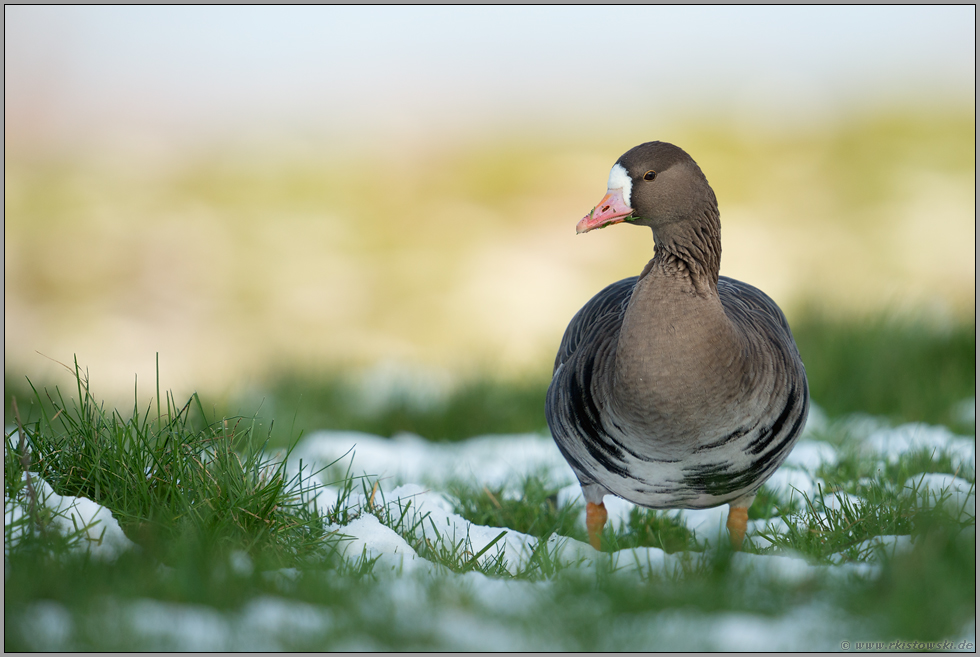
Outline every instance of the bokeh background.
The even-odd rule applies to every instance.
[[[975,311],[975,7],[671,7],[555,8],[263,7],[7,7],[5,13],[4,379],[66,382],[60,364],[79,359],[99,396],[130,400],[135,379],[150,393],[159,352],[161,383],[180,396],[199,389],[230,396],[291,373],[361,372],[368,388],[399,379],[421,395],[473,376],[547,381],[561,332],[580,305],[610,281],[638,273],[653,252],[650,232],[629,225],[576,237],[573,226],[603,195],[609,168],[625,150],[647,140],[672,141],[692,153],[716,190],[723,216],[723,273],[762,287],[783,307],[792,322],[818,314],[851,320],[902,314],[937,328],[973,324]]]

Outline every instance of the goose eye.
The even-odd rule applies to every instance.
[[[647,181],[651,181],[654,180],[657,174],[655,170],[651,170],[649,171],[648,171],[644,174],[643,179]]]

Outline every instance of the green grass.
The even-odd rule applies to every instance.
[[[517,433],[540,430],[544,425],[544,407],[547,382],[523,380],[514,381],[479,379],[474,378],[463,382],[452,390],[446,399],[423,405],[396,394],[379,408],[366,407],[350,377],[342,373],[330,372],[319,375],[297,375],[277,377],[262,391],[253,393],[251,397],[261,395],[279,412],[288,416],[298,426],[313,429],[356,430],[388,437],[400,432],[414,433],[436,442],[455,441],[486,434]]]
[[[885,417],[895,422],[917,421],[950,426],[955,432],[974,433],[975,423],[962,421],[954,411],[958,402],[975,396],[975,323],[969,322],[942,328],[920,321],[876,317],[862,321],[842,321],[810,311],[792,325],[807,371],[812,399],[833,419],[856,411]],[[328,371],[274,376],[263,387],[249,390],[237,398],[218,399],[213,405],[212,416],[247,416],[264,428],[274,419],[290,430],[270,436],[272,446],[284,446],[299,430],[355,430],[388,437],[400,432],[411,432],[433,441],[457,441],[479,435],[543,431],[546,427],[543,411],[548,380],[471,378],[462,380],[443,398],[422,405],[409,396],[396,394],[379,405],[365,405],[355,378],[347,372]],[[5,373],[6,425],[11,426],[10,399],[13,395],[37,402],[22,378]]]
[[[795,321],[792,326],[807,372],[812,398],[832,417],[858,412],[886,416],[898,421],[922,421],[972,431],[975,425],[962,423],[952,412],[956,401],[976,395],[976,328],[973,322],[940,327],[921,320],[892,318],[880,316],[859,320],[828,320],[813,312]]]
[[[182,562],[189,554],[191,563],[240,549],[267,567],[289,567],[322,555],[335,539],[329,536],[324,517],[310,510],[307,497],[314,492],[303,486],[303,473],[289,476],[282,462],[263,451],[269,436],[257,435],[255,423],[243,417],[209,420],[197,394],[181,406],[168,394],[166,404],[141,410],[137,405],[127,416],[98,404],[89,391],[86,376],[76,369],[77,397],[67,402],[59,389],[42,401],[42,392],[34,391],[38,416],[17,422],[23,431],[14,442],[12,431],[5,436],[5,493],[8,498],[31,493],[21,474],[27,468],[47,481],[58,494],[85,497],[111,509],[125,533],[153,557],[164,563]]]
[[[558,489],[545,483],[540,477],[530,477],[524,481],[520,497],[515,498],[507,495],[503,486],[492,490],[488,488],[476,489],[460,482],[450,486],[449,494],[455,499],[457,513],[474,524],[489,526],[506,527],[540,538],[546,538],[553,532],[587,541],[585,533],[576,526],[576,509],[572,507],[557,508]]]
[[[938,327],[921,320],[902,320],[880,316],[863,320],[838,320],[810,311],[792,324],[807,371],[812,399],[832,418],[858,412],[882,416],[897,422],[917,421],[950,426],[955,432],[974,433],[976,422],[965,422],[954,412],[958,402],[975,396],[976,350],[975,324],[971,322]],[[258,427],[267,428],[273,418],[288,430],[268,436],[273,446],[285,446],[290,435],[317,429],[354,430],[389,437],[400,432],[411,432],[433,441],[455,441],[486,434],[534,432],[546,429],[543,410],[548,381],[528,379],[509,380],[472,377],[462,380],[444,397],[422,405],[407,394],[395,394],[379,405],[366,405],[356,379],[348,372],[330,371],[273,376],[263,387],[245,391],[237,398],[217,399],[210,413],[214,416],[248,416]],[[5,424],[13,426],[10,399],[17,395],[25,409],[38,402],[51,413],[47,399],[37,400],[24,379],[5,372]]]
[[[807,372],[812,399],[832,418],[858,412],[886,417],[896,422],[915,421],[946,425],[960,432],[975,432],[975,423],[964,422],[955,414],[956,403],[976,395],[976,328],[973,322],[938,327],[922,320],[875,317],[864,320],[840,320],[811,311],[792,323],[793,329]],[[483,434],[540,431],[546,427],[543,412],[548,381],[465,379],[444,401],[424,408],[396,396],[386,405],[367,413],[360,411],[358,400],[349,379],[339,373],[325,375],[282,377],[272,382],[264,393],[279,412],[296,418],[297,427],[354,430],[385,436],[407,431],[435,441],[459,440]]]
[[[860,587],[844,603],[854,614],[871,608],[882,618],[886,636],[917,637],[921,640],[937,640],[951,635],[976,612],[976,557],[975,518],[968,539],[940,518],[934,518],[918,527],[921,538],[912,552],[896,554],[894,558],[884,560],[884,571],[881,577]]]
[[[85,496],[109,508],[127,536],[139,546],[108,562],[72,548],[86,537],[55,532],[43,505],[6,528],[5,649],[22,651],[37,646],[21,631],[23,620],[54,601],[74,619],[71,650],[144,650],[156,645],[130,631],[107,628],[105,621],[140,601],[196,606],[235,618],[251,603],[272,598],[309,606],[330,617],[320,630],[279,635],[277,647],[299,650],[341,649],[350,646],[381,650],[446,650],[462,645],[442,634],[433,619],[450,612],[496,628],[497,636],[529,637],[529,645],[574,650],[636,649],[628,633],[597,634],[596,627],[618,627],[630,617],[647,626],[663,613],[750,614],[772,619],[816,605],[844,615],[868,638],[931,640],[958,636],[975,615],[975,517],[944,505],[929,504],[922,492],[903,488],[904,483],[926,472],[953,474],[975,485],[975,474],[943,453],[909,453],[894,463],[858,450],[846,422],[831,421],[819,437],[838,448],[838,462],[820,467],[824,495],[838,498],[836,508],[825,506],[823,497],[785,499],[764,489],[751,509],[752,519],[782,519],[790,530],[753,539],[745,548],[750,555],[795,554],[817,564],[878,563],[876,575],[852,579],[816,574],[799,579],[746,575],[743,561],[724,546],[709,549],[669,512],[635,510],[620,528],[607,527],[603,540],[607,552],[633,547],[659,547],[683,564],[677,573],[642,566],[628,578],[600,558],[589,568],[556,553],[547,539],[555,534],[585,541],[577,506],[558,508],[556,485],[539,476],[528,477],[518,491],[454,482],[444,492],[455,512],[476,525],[514,529],[540,539],[532,557],[515,570],[498,542],[476,551],[467,536],[445,536],[409,502],[385,500],[385,482],[339,477],[340,501],[329,509],[311,509],[312,473],[290,474],[280,460],[307,428],[356,429],[387,436],[403,430],[445,441],[494,432],[541,431],[544,384],[475,381],[428,408],[398,397],[367,415],[344,376],[282,379],[270,387],[257,412],[232,399],[209,405],[195,395],[182,404],[157,390],[152,401],[116,411],[97,401],[81,371],[72,390],[9,388],[4,462],[5,500],[30,498],[22,472],[37,472],[60,495]],[[949,410],[974,392],[973,325],[937,331],[906,323],[846,325],[811,318],[794,324],[817,401],[832,417],[869,409],[892,421],[915,420],[943,423],[963,433],[973,426],[957,425]],[[338,555],[344,526],[364,513],[374,514],[442,573],[393,583],[369,557]],[[476,573],[506,582],[547,587],[530,602],[495,607],[454,578]],[[869,540],[894,535],[913,537],[911,550],[880,554]],[[365,507],[350,503],[357,491],[377,502]],[[837,396],[831,377],[849,393]],[[17,543],[10,538],[20,530],[28,536]],[[15,395],[21,421],[12,412]],[[414,601],[407,609],[398,596]]]
[[[574,505],[557,508],[558,489],[537,477],[529,477],[524,483],[519,497],[507,496],[503,487],[492,490],[487,488],[477,489],[458,483],[450,487],[449,493],[456,500],[456,512],[474,524],[497,527],[506,527],[543,539],[554,533],[587,542],[588,538],[584,528],[576,524],[581,506]],[[667,513],[636,508],[631,512],[628,523],[617,532],[607,526],[603,538],[604,550],[609,551],[638,547],[657,547],[669,553],[701,548],[689,530],[678,520]]]

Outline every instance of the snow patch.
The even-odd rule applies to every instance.
[[[838,460],[837,450],[834,446],[826,442],[813,440],[801,439],[795,446],[785,461],[783,465],[813,471],[822,465],[835,465]]]
[[[572,483],[574,476],[551,438],[537,434],[482,436],[453,444],[433,443],[413,434],[401,433],[390,439],[358,432],[321,431],[311,434],[298,445],[293,454],[295,460],[301,459],[315,470],[335,462],[352,463],[352,473],[379,477],[393,484],[415,483],[441,485],[454,480],[479,486],[502,487],[519,490],[524,479],[531,475],[542,474],[552,481]]]
[[[24,611],[19,629],[24,639],[33,650],[38,651],[50,652],[63,651],[69,648],[71,638],[75,628],[71,613],[62,605],[53,601],[43,600],[29,605]]]
[[[499,556],[512,575],[529,567],[535,550],[543,549],[559,563],[592,576],[599,568],[631,581],[650,576],[675,578],[712,553],[667,553],[657,548],[624,549],[614,553],[598,553],[587,543],[554,534],[544,540],[506,528],[475,525],[456,513],[444,490],[449,482],[504,489],[506,496],[518,496],[524,477],[539,474],[558,489],[558,506],[584,505],[580,487],[550,437],[537,434],[477,437],[457,444],[435,444],[405,433],[391,439],[355,432],[317,432],[307,437],[291,456],[289,467],[322,467],[343,457],[339,467],[346,468],[353,453],[353,471],[382,477],[378,489],[353,492],[345,501],[357,519],[332,529],[350,538],[337,544],[347,558],[377,559],[374,572],[383,577],[384,598],[364,608],[365,615],[378,611],[376,604],[393,609],[395,630],[431,636],[437,646],[455,650],[547,650],[570,638],[528,629],[519,622],[549,603],[555,583],[490,577],[473,569],[459,575],[422,557],[412,547],[416,539],[427,539],[471,558],[484,551],[478,559],[484,568]],[[22,610],[17,626],[31,649],[68,650],[84,631],[138,638],[145,650],[286,650],[295,645],[308,645],[342,625],[330,609],[269,595],[248,601],[238,612],[150,600],[109,601],[84,623],[55,602],[36,602]],[[773,617],[734,613],[703,614],[684,610],[622,616],[597,639],[596,648],[606,650],[784,650],[832,650],[859,633],[833,608],[808,604]],[[910,536],[879,536],[852,547],[846,554],[868,555],[856,564],[843,552],[833,556],[834,566],[812,564],[796,555],[733,554],[732,569],[742,580],[796,585],[820,577],[865,578],[879,573],[879,556],[912,548]],[[975,441],[942,428],[919,424],[889,427],[876,418],[855,415],[842,425],[866,453],[894,463],[904,454],[922,449],[950,454],[955,467],[975,468]],[[838,463],[838,449],[813,437],[826,428],[826,419],[813,408],[805,436],[765,486],[783,503],[803,493],[829,511],[839,510],[844,502],[861,506],[862,498],[841,494],[821,495],[817,468]],[[57,496],[41,478],[34,476],[41,503],[56,511],[55,526],[64,533],[88,525],[82,547],[109,559],[132,546],[108,511],[88,499]],[[942,504],[962,518],[975,517],[975,487],[967,480],[949,473],[911,476],[903,487],[917,490],[920,505]],[[667,511],[710,547],[727,542],[727,504],[713,509]],[[611,528],[620,531],[635,506],[609,495],[605,500]],[[749,540],[790,531],[783,518],[749,521]],[[294,568],[261,573],[286,595],[296,589],[302,573]],[[340,487],[321,485],[313,500],[322,511],[341,503]],[[330,646],[334,649],[383,649],[367,634]],[[246,553],[232,553],[229,570],[245,577],[255,567]],[[5,525],[23,517],[25,500],[5,500]],[[433,599],[433,580],[442,592],[460,604]],[[975,624],[963,628],[965,637],[975,637]]]
[[[50,510],[52,514],[51,527],[66,537],[84,528],[78,547],[89,552],[94,557],[111,561],[124,551],[136,546],[126,537],[116,520],[108,509],[85,497],[61,496],[55,493],[49,484],[36,473],[30,473],[30,480],[37,499],[37,504]],[[26,486],[17,500],[5,500],[5,527],[18,522],[28,513],[29,504]],[[8,536],[14,544],[22,538],[26,525],[22,524],[13,528]],[[12,547],[5,544],[5,551]],[[23,476],[27,480],[27,472]]]
[[[337,528],[342,534],[353,539],[341,541],[339,548],[346,557],[353,558],[364,556],[370,559],[377,559],[374,572],[393,572],[397,574],[412,571],[421,561],[416,553],[401,536],[383,524],[373,515],[365,514],[342,528]]]
[[[919,423],[911,423],[892,428],[880,428],[872,431],[864,441],[863,448],[866,453],[878,454],[892,464],[897,463],[902,456],[911,452],[926,451],[934,456],[943,453],[949,454],[954,468],[967,467],[975,472],[975,439],[955,435],[947,427],[930,425]]]
[[[818,485],[823,485],[823,480],[814,476],[809,472],[789,467],[782,467],[777,470],[763,486],[768,489],[780,500],[789,503],[794,497],[801,500],[804,495],[812,500],[818,492]]]
[[[960,519],[975,518],[975,498],[976,494],[975,485],[965,480],[950,474],[928,473],[909,478],[904,485],[905,489],[918,491],[920,502],[930,507],[941,504],[952,513],[958,515]]]

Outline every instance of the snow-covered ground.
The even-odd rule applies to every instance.
[[[447,492],[452,482],[504,490],[504,496],[520,496],[522,480],[532,474],[559,486],[558,506],[582,501],[578,484],[549,436],[536,434],[477,437],[457,444],[432,443],[411,434],[389,439],[352,432],[320,432],[309,435],[290,455],[290,468],[309,472],[324,468],[315,502],[323,510],[335,506],[342,491],[333,483],[348,469],[381,482],[377,490],[354,491],[345,501],[350,507],[385,504],[407,523],[428,514],[415,530],[431,541],[464,542],[474,555],[493,543],[480,559],[503,558],[510,573],[521,572],[538,546],[539,539],[513,530],[476,525],[455,513]],[[555,628],[528,625],[526,616],[547,617],[554,582],[489,577],[475,570],[459,575],[418,555],[404,537],[367,512],[337,530],[351,539],[341,543],[348,557],[377,557],[378,607],[390,609],[390,621],[415,636],[426,635],[447,650],[519,650],[578,649],[578,644]],[[125,630],[144,639],[149,650],[275,650],[314,640],[330,631],[337,621],[332,610],[288,599],[289,581],[303,574],[288,569],[266,574],[282,584],[283,595],[250,600],[235,612],[147,599],[123,603],[110,600],[90,612],[86,625]],[[843,641],[866,639],[859,628],[839,610],[814,601],[773,616],[726,612],[712,614],[680,608],[668,612],[620,616],[597,644],[608,650],[690,649],[757,650],[840,650]],[[890,428],[873,418],[853,417],[845,429],[859,450],[887,464],[908,452],[926,448],[950,454],[955,469],[975,470],[975,438],[955,435],[944,427],[910,424]],[[616,577],[677,576],[703,553],[668,554],[657,548],[632,549],[601,555],[577,540],[554,535],[546,539],[548,552],[567,567],[586,574],[600,568]],[[732,563],[738,577],[759,582],[800,583],[812,578],[867,578],[877,573],[876,550],[867,550],[868,561],[837,560],[838,565],[815,565],[796,555],[735,554]],[[61,531],[91,525],[80,547],[108,560],[132,546],[108,511],[89,500],[58,496],[42,481],[39,501],[56,512]],[[815,474],[822,463],[833,463],[841,456],[834,445],[818,440],[825,421],[817,410],[793,453],[767,485],[782,501],[800,493],[819,500],[822,482]],[[36,650],[70,649],[78,620],[58,603],[41,601],[24,612],[25,633]],[[961,515],[975,517],[975,489],[967,480],[952,473],[919,475],[904,483],[928,503],[942,502]],[[727,506],[709,510],[672,512],[709,546],[727,538],[724,529]],[[764,535],[788,529],[779,518],[751,522],[748,539],[766,545]],[[610,521],[615,527],[626,520],[633,505],[607,497]],[[871,542],[887,551],[910,549],[910,536],[882,536]],[[334,649],[382,649],[368,634]],[[4,524],[9,525],[25,512],[21,503],[6,500]],[[846,503],[848,498],[825,494],[822,499],[827,509]],[[447,589],[471,602],[465,605],[446,605]],[[974,623],[953,640],[976,643]],[[252,566],[246,554],[239,554],[231,567],[248,571]]]

